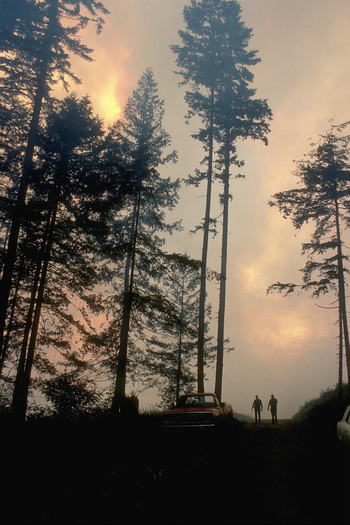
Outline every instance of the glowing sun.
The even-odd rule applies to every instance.
[[[117,99],[116,92],[116,83],[117,83],[114,79],[110,84],[105,87],[100,96],[99,102],[99,106],[100,112],[102,118],[109,123],[115,122],[121,115],[122,109]]]

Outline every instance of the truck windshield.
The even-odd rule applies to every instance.
[[[213,396],[207,395],[196,395],[192,396],[186,396],[180,397],[177,407],[191,407],[206,406],[210,407],[211,406],[215,406],[215,401]]]

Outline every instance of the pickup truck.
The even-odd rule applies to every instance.
[[[169,410],[164,413],[163,428],[206,428],[215,427],[233,420],[233,412],[231,404],[220,402],[215,393],[192,393],[182,395],[177,402],[175,407]]]

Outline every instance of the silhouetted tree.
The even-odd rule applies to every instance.
[[[73,419],[82,415],[93,411],[99,399],[99,395],[94,386],[86,378],[80,377],[78,372],[74,371],[57,375],[57,376],[44,382],[41,388],[45,397],[53,406],[55,415],[60,418],[67,419]]]
[[[286,283],[277,282],[268,288],[268,293],[272,291],[282,292],[288,295],[298,289],[307,291],[312,290],[313,297],[318,297],[333,290],[337,291],[339,306],[340,338],[344,337],[348,379],[350,375],[350,360],[348,327],[346,307],[345,276],[348,271],[344,265],[349,259],[343,252],[342,229],[350,227],[350,137],[338,135],[346,128],[348,122],[338,126],[332,125],[330,131],[320,137],[318,143],[312,145],[312,149],[305,160],[299,161],[297,165],[296,175],[299,180],[299,188],[276,193],[269,204],[278,208],[285,218],[290,218],[295,228],[299,230],[303,226],[312,221],[316,226],[309,243],[302,243],[302,254],[308,254],[308,259],[302,271],[303,278],[302,284]],[[316,256],[324,257],[317,261]],[[342,351],[342,342],[340,341],[340,351]]]
[[[92,20],[96,22],[99,31],[104,20],[96,14],[99,12],[108,13],[101,2],[93,0],[78,0],[73,3],[67,0],[49,0],[38,3],[27,2],[33,9],[26,10],[28,6],[21,3],[21,9],[16,14],[14,20],[10,11],[9,25],[1,31],[1,44],[8,53],[4,54],[1,64],[2,70],[1,84],[3,97],[10,95],[12,101],[14,94],[18,91],[23,99],[28,99],[31,110],[31,115],[21,176],[17,196],[12,215],[0,290],[0,352],[3,351],[4,332],[19,235],[29,182],[40,115],[44,98],[48,96],[51,87],[60,79],[65,83],[67,78],[78,80],[70,71],[69,51],[89,61],[92,50],[81,44],[78,35],[79,30]],[[75,24],[69,27],[62,21],[68,18]],[[83,14],[80,9],[83,4],[88,14]]]
[[[89,304],[88,292],[98,280],[98,273],[94,262],[96,245],[96,236],[90,230],[92,220],[81,220],[80,210],[84,201],[84,208],[89,208],[89,192],[90,178],[99,176],[94,158],[98,158],[102,135],[102,123],[93,117],[90,102],[86,98],[80,101],[74,96],[65,99],[48,117],[44,135],[40,137],[37,163],[32,175],[38,180],[29,200],[29,209],[39,209],[39,221],[35,222],[36,215],[26,218],[26,225],[32,242],[38,249],[32,260],[34,270],[29,276],[28,288],[30,292],[30,296],[20,353],[13,396],[12,411],[16,417],[23,418],[26,410],[29,386],[39,328],[39,322],[43,305],[54,314],[49,305],[57,293],[58,285],[62,299],[65,289],[71,293],[80,288],[79,296]],[[71,271],[72,275],[61,273],[62,263]],[[50,300],[44,295],[47,288],[51,291]],[[103,232],[103,222],[99,221],[101,236]],[[65,297],[61,303],[67,305]],[[53,263],[54,270],[48,266]]]
[[[235,165],[241,167],[245,163],[238,161],[236,153],[236,144],[238,139],[248,139],[261,140],[267,145],[266,135],[270,131],[268,122],[272,119],[272,114],[266,100],[256,99],[254,97],[256,91],[250,87],[254,77],[249,68],[261,60],[255,57],[257,51],[248,51],[247,47],[251,36],[251,30],[246,28],[240,18],[240,6],[235,2],[231,14],[232,18],[227,38],[232,37],[232,48],[226,59],[227,69],[223,70],[215,110],[215,121],[217,133],[217,141],[220,146],[218,152],[218,166],[221,171],[218,176],[222,181],[224,188],[222,199],[223,214],[220,286],[218,322],[217,353],[215,391],[220,401],[222,393],[224,342],[225,307],[226,299],[227,265],[227,250],[229,230],[228,218],[229,212],[230,191],[229,187],[231,166]],[[224,47],[223,54],[227,52]],[[236,174],[236,178],[242,176]]]
[[[157,267],[162,256],[161,247],[164,241],[158,237],[158,232],[170,233],[179,225],[166,223],[164,210],[173,208],[177,202],[178,181],[173,182],[160,176],[158,168],[167,161],[175,161],[177,157],[175,151],[165,156],[164,151],[170,144],[170,137],[164,130],[162,124],[164,112],[163,103],[158,97],[157,84],[152,71],[149,67],[141,77],[135,90],[125,106],[123,119],[117,122],[110,132],[115,135],[118,149],[125,152],[125,162],[129,175],[129,183],[133,190],[128,205],[123,208],[121,217],[116,216],[116,223],[121,220],[123,224],[123,230],[119,230],[118,244],[123,246],[125,255],[124,278],[124,288],[121,309],[120,336],[115,387],[114,391],[112,411],[116,414],[122,410],[125,394],[131,313],[134,308],[145,311],[161,307],[161,297],[157,292],[149,293],[157,277]],[[121,141],[124,146],[120,147]],[[142,293],[143,288],[146,292]]]
[[[221,70],[220,65],[220,59],[218,55],[219,47],[216,42],[217,8],[222,2],[215,2],[208,0],[202,2],[191,0],[191,4],[184,8],[183,15],[186,26],[186,31],[178,31],[182,41],[182,45],[172,45],[171,49],[177,55],[176,62],[179,69],[178,73],[183,77],[183,81],[180,85],[188,85],[190,90],[186,92],[185,99],[190,109],[188,119],[198,115],[205,127],[193,136],[203,142],[206,153],[207,171],[203,173],[197,170],[195,176],[188,179],[188,183],[198,186],[202,181],[206,179],[206,201],[205,214],[203,222],[203,233],[201,279],[199,307],[198,332],[197,381],[198,392],[204,392],[204,359],[205,327],[206,280],[209,237],[210,229],[215,226],[211,218],[211,201],[213,174],[214,122],[214,102]]]
[[[198,308],[201,262],[190,259],[187,255],[171,254],[166,258],[166,267],[162,273],[162,290],[168,306],[168,314],[150,318],[147,327],[152,336],[147,338],[147,351],[145,355],[145,369],[144,382],[150,381],[150,386],[157,386],[162,398],[162,403],[166,405],[179,398],[179,394],[193,389],[196,382],[196,351],[198,336]],[[211,355],[204,354],[204,360],[210,360]],[[210,320],[210,312],[206,312],[206,318]],[[208,278],[218,278],[213,273]],[[211,305],[207,305],[208,310]]]
[[[229,189],[228,191],[229,168],[232,163],[237,163],[234,143],[240,137],[262,138],[269,128],[264,120],[270,118],[271,113],[265,101],[251,101],[255,91],[249,88],[253,77],[248,68],[261,60],[256,57],[256,51],[248,51],[247,47],[251,36],[251,30],[245,27],[240,18],[241,8],[236,0],[191,0],[191,4],[184,7],[184,18],[186,25],[186,31],[178,31],[183,44],[170,46],[177,55],[176,63],[183,78],[182,84],[187,84],[191,90],[186,92],[185,99],[189,107],[188,119],[197,115],[204,125],[194,137],[202,142],[206,151],[207,173],[201,173],[198,169],[196,175],[188,179],[189,184],[199,185],[205,178],[207,185],[205,217],[203,223],[202,265],[199,310],[198,351],[198,391],[204,391],[204,370],[203,366],[207,259],[209,234],[215,223],[210,216],[215,142],[219,145],[219,163],[224,166],[225,176],[220,175],[226,182],[223,201],[224,207],[224,221],[222,259],[222,271],[219,312],[217,394],[221,396],[222,356],[223,352],[223,328],[225,297],[226,269],[226,253]]]

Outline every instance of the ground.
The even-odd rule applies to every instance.
[[[334,428],[317,429],[288,420],[272,426],[269,420],[259,424],[235,421],[228,427],[213,431],[187,430],[163,430],[158,420],[138,418],[112,425],[108,422],[71,424],[36,424],[10,430],[3,426],[2,445],[2,475],[3,485],[0,523],[152,523],[185,524],[189,523],[276,524],[333,524],[350,523],[349,516],[349,455],[338,440]]]

